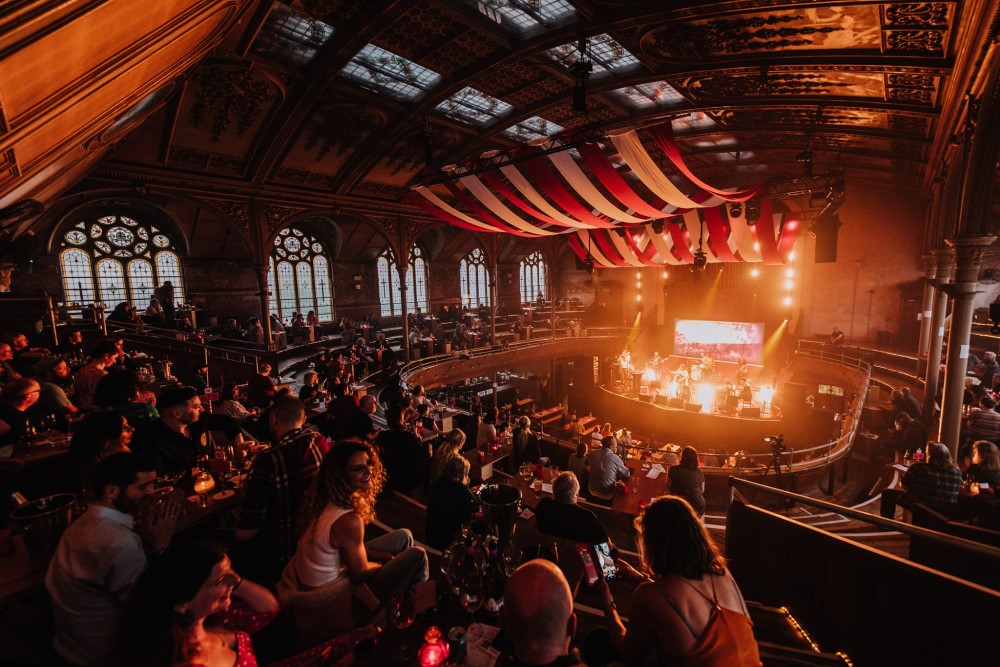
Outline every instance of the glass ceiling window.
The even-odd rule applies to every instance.
[[[446,116],[480,126],[485,126],[491,124],[511,111],[513,107],[499,99],[485,95],[481,92],[470,87],[466,87],[437,106],[436,110]]]
[[[255,40],[252,49],[253,54],[273,57],[293,66],[309,65],[322,47],[328,42],[334,31],[329,25],[300,13],[281,3],[275,3],[264,26]]]
[[[342,70],[342,74],[374,92],[382,92],[403,101],[415,100],[440,83],[442,78],[439,74],[397,55],[368,43]]]
[[[650,108],[656,106],[667,106],[683,102],[684,98],[671,86],[664,81],[645,83],[618,89],[611,91],[611,94],[618,97],[631,107],[637,109]]]
[[[534,116],[523,121],[505,130],[503,134],[512,138],[518,141],[526,142],[545,138],[563,131],[563,127],[538,116]]]
[[[685,116],[673,119],[673,129],[679,134],[716,127],[716,122],[703,112],[692,112]]]
[[[566,23],[576,18],[577,14],[575,8],[565,0],[466,0],[467,3],[476,6],[479,12],[510,32],[522,37],[542,32]]]
[[[594,74],[625,71],[638,65],[639,61],[628,51],[608,34],[602,34],[587,38],[587,55],[591,61]],[[568,69],[580,59],[578,41],[574,41],[545,51],[543,55],[563,65]]]

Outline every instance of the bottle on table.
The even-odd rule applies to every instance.
[[[497,542],[493,541],[490,546],[488,560],[484,579],[485,599],[483,608],[487,616],[494,619],[499,618],[500,612],[503,605],[503,597],[507,576],[497,549]]]
[[[911,462],[911,455],[909,450],[906,450],[903,455],[903,461],[902,461],[904,466],[909,466]]]
[[[922,448],[918,448],[914,454],[912,458],[912,462],[922,462],[925,457],[924,452]]]

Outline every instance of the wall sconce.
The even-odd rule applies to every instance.
[[[354,274],[353,276],[354,286],[355,291],[361,291],[363,287],[363,278],[361,274]]]
[[[509,271],[505,271],[504,276],[506,283],[508,287],[512,285],[512,276],[513,278],[512,272],[508,270]]]

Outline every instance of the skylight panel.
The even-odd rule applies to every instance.
[[[656,106],[667,106],[680,103],[685,100],[674,88],[664,81],[639,84],[611,91],[611,94],[617,96],[630,106],[637,109],[650,108]]]
[[[300,13],[281,3],[275,2],[264,26],[255,40],[251,51],[257,55],[270,56],[294,66],[307,65],[313,61],[321,48],[328,42],[334,31],[332,27],[322,22]]]
[[[563,127],[538,116],[533,116],[505,130],[503,134],[518,141],[525,142],[529,142],[542,139],[546,139],[552,135],[564,131]]]
[[[716,122],[703,112],[693,112],[683,116],[672,120],[674,131],[679,133],[688,132],[716,127]]]
[[[639,61],[626,49],[608,34],[600,34],[587,39],[587,55],[592,64],[593,74],[624,71],[639,65]],[[577,40],[545,51],[543,55],[562,64],[568,69],[581,58]]]
[[[512,105],[493,97],[485,95],[481,92],[471,87],[466,87],[437,106],[436,110],[446,116],[480,126],[486,126],[506,115],[513,109]]]
[[[442,79],[441,75],[407,59],[368,43],[341,71],[344,76],[375,92],[382,92],[401,100],[410,101],[417,99],[440,83]]]
[[[574,7],[565,0],[465,0],[470,4],[477,6],[479,12],[509,31],[520,36],[535,34],[566,23],[576,18],[577,13]]]

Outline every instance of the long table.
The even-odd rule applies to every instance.
[[[653,464],[647,461],[626,460],[625,464],[633,473],[624,486],[628,490],[618,489],[611,505],[612,510],[635,516],[653,499],[666,493],[667,475],[665,471],[654,480],[646,476]],[[551,482],[561,471],[556,468],[543,468],[541,472],[542,490],[535,490],[534,486],[535,476],[528,480],[516,473],[509,482],[520,490],[525,503],[534,506],[542,497],[552,497]],[[582,488],[581,495],[586,492]]]

